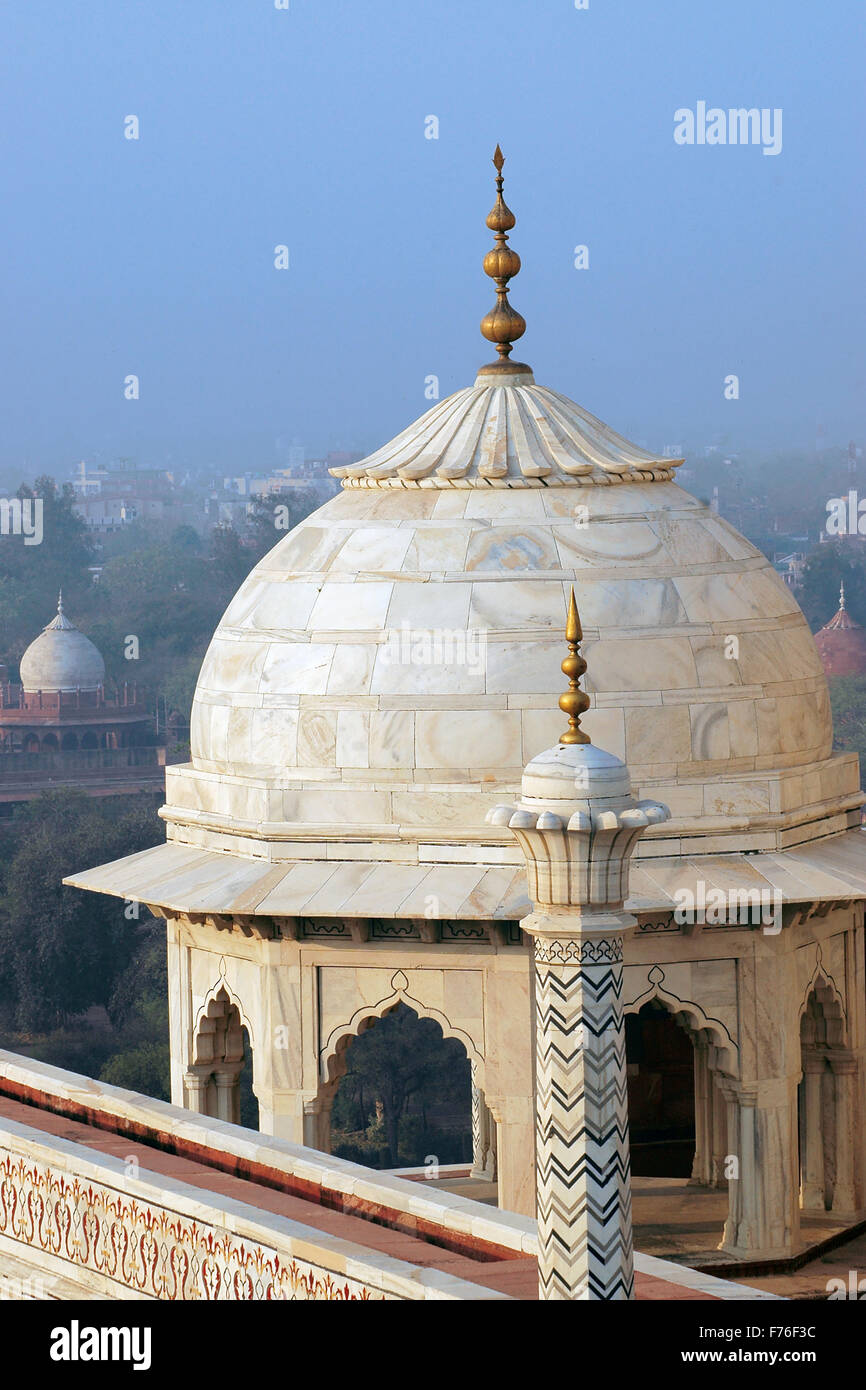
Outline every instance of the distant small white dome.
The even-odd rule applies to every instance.
[[[26,693],[47,692],[94,691],[105,682],[105,665],[99,650],[63,613],[62,596],[58,599],[58,613],[25,651],[20,662],[21,683]]]

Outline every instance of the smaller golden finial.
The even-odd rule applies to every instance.
[[[591,743],[590,737],[580,728],[580,718],[590,707],[590,699],[579,686],[580,677],[586,672],[587,664],[580,653],[579,647],[583,636],[573,589],[572,586],[567,616],[565,634],[570,654],[561,662],[561,668],[569,682],[569,691],[559,697],[559,706],[569,717],[569,728],[560,736],[559,743],[566,745]]]
[[[504,156],[498,143],[493,159],[496,172],[497,202],[485,221],[488,228],[495,233],[496,246],[485,255],[483,265],[485,273],[493,279],[496,286],[497,302],[493,309],[485,315],[481,322],[481,332],[486,339],[496,345],[500,360],[481,369],[483,373],[530,371],[526,364],[509,362],[513,343],[525,333],[526,325],[524,318],[509,304],[507,291],[508,281],[520,271],[521,263],[519,254],[507,245],[509,231],[514,227],[516,219],[502,197]]]

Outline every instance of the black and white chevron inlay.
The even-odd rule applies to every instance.
[[[562,939],[536,938],[536,1143],[540,1297],[569,1300],[628,1300],[634,1297],[625,1041],[622,1011],[622,947],[619,939],[581,938]]]

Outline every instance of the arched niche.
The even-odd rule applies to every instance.
[[[224,980],[211,992],[199,1013],[194,1030],[192,1063],[184,1079],[187,1107],[199,1113],[236,1124],[246,1123],[250,1127],[258,1128],[257,1107],[252,1089],[253,1050],[251,1028]]]
[[[848,1049],[847,1026],[843,1002],[833,979],[823,971],[818,963],[801,1004],[799,1022],[801,1073],[797,1096],[800,1207],[804,1213],[824,1219],[827,1210],[846,1214],[854,1210],[856,1203],[852,1134],[856,1121],[856,1062]]]

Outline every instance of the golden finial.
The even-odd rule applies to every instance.
[[[559,744],[590,744],[590,738],[580,727],[580,717],[590,706],[589,697],[579,687],[579,679],[586,671],[588,665],[580,654],[579,646],[583,636],[574,594],[573,586],[570,595],[565,634],[570,654],[561,662],[561,668],[569,682],[569,691],[559,697],[559,706],[569,717],[569,727],[560,737]]]
[[[487,340],[496,344],[500,360],[480,369],[484,373],[529,371],[525,364],[509,362],[509,357],[514,342],[524,334],[526,327],[525,319],[508,303],[507,282],[520,271],[521,263],[519,255],[507,245],[507,232],[514,227],[516,219],[502,197],[504,157],[498,144],[493,158],[496,174],[497,202],[485,221],[488,228],[495,233],[496,246],[485,255],[483,263],[484,272],[496,282],[497,304],[481,321],[481,332]]]

